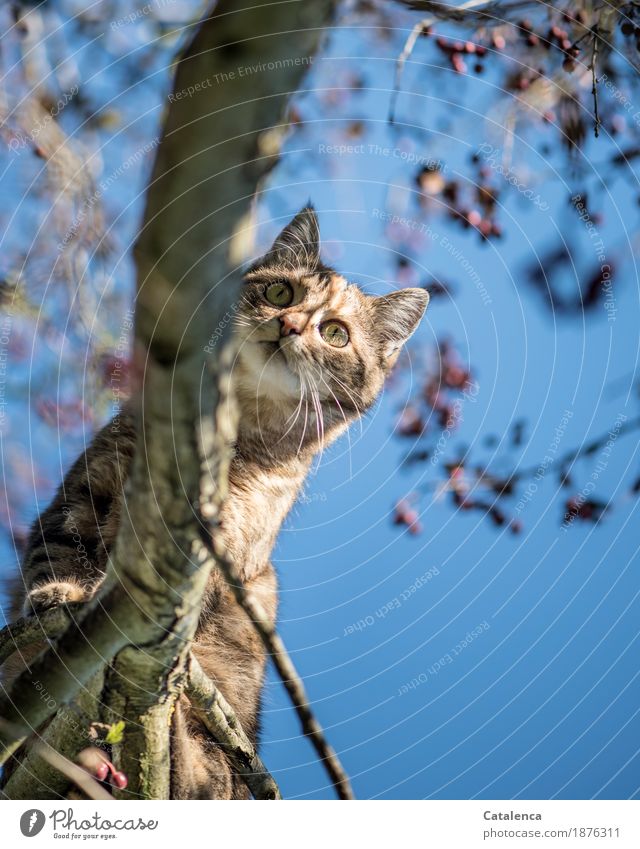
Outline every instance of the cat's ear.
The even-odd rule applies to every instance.
[[[275,240],[270,250],[262,260],[262,264],[281,264],[288,268],[304,268],[312,271],[317,267],[320,259],[320,237],[318,221],[314,208],[309,205],[302,209],[280,233]]]
[[[429,302],[429,294],[425,289],[415,288],[409,288],[396,291],[388,295],[374,298],[375,327],[382,350],[384,359],[389,366],[393,365],[401,348],[415,331],[425,312]]]

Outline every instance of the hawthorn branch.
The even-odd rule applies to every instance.
[[[230,371],[234,352],[228,316],[233,314],[242,283],[241,268],[243,233],[247,226],[247,207],[260,180],[276,160],[262,152],[262,135],[276,127],[288,95],[296,89],[334,4],[328,0],[310,4],[261,1],[241,10],[233,0],[219,0],[212,14],[203,20],[178,63],[172,97],[148,192],[143,226],[135,247],[138,281],[136,337],[157,377],[145,395],[144,426],[145,455],[138,451],[131,489],[139,508],[126,533],[120,533],[114,559],[126,568],[142,528],[143,550],[136,569],[149,572],[145,592],[165,593],[145,564],[167,563],[167,550],[177,555],[170,586],[183,569],[181,553],[188,550],[188,562],[199,561],[197,589],[182,598],[161,646],[128,649],[116,660],[110,688],[110,708],[118,716],[138,718],[115,755],[124,772],[137,776],[119,796],[143,795],[162,799],[170,795],[168,736],[169,718],[179,692],[189,645],[194,635],[211,564],[198,539],[196,504],[206,504],[211,515],[217,516],[227,491],[228,470],[237,430],[237,416],[230,390]],[[239,67],[273,63],[277,73],[237,76],[198,95],[204,81],[213,81],[229,70],[229,55]],[[150,495],[158,502],[158,492],[164,502],[159,516],[148,519]],[[213,353],[207,339],[216,323],[224,331]],[[150,462],[158,465],[157,480],[149,487]],[[185,457],[167,457],[167,447],[173,445],[176,456],[188,445]],[[158,550],[157,537],[167,528],[165,543]],[[175,540],[184,528],[184,543],[175,550]]]
[[[454,7],[439,3],[422,3],[405,0],[406,4],[415,9],[426,7],[431,11],[432,15],[421,20],[414,25],[396,61],[394,76],[394,83],[391,96],[388,122],[394,125],[397,99],[399,95],[405,65],[411,56],[418,38],[430,27],[440,19],[464,20],[464,13],[479,7],[485,7],[485,12],[500,5],[486,0],[469,0],[459,6]],[[533,0],[528,0],[522,5],[529,5]]]
[[[47,640],[56,638],[62,635],[69,625],[72,618],[72,610],[77,610],[79,605],[62,605],[42,614],[26,616],[19,619],[14,623],[9,624],[0,630],[0,665],[13,654],[26,646],[42,643],[43,639]]]
[[[598,92],[598,80],[597,65],[598,57],[599,35],[597,23],[593,28],[593,44],[591,65],[592,83],[592,93],[594,108],[594,136],[598,139],[601,122],[599,113]]]
[[[187,663],[187,677],[185,693],[207,729],[224,750],[234,767],[242,776],[255,799],[266,800],[278,800],[282,798],[277,784],[266,768],[244,731],[232,708],[210,678],[205,674],[196,658],[191,653]]]
[[[0,701],[0,715],[5,721],[0,727],[0,765],[4,763],[24,742],[33,733],[57,712],[58,706],[70,702],[95,673],[101,668],[123,647],[138,636],[144,639],[149,633],[148,623],[142,618],[131,597],[112,590],[87,604],[60,637],[17,677],[8,690],[2,685],[4,694]],[[38,697],[33,681],[38,681],[51,697],[46,701]]]
[[[253,624],[278,672],[300,721],[303,733],[309,738],[332,782],[340,800],[354,800],[354,796],[348,776],[342,765],[336,752],[329,743],[319,722],[313,712],[302,680],[297,672],[282,640],[261,604],[255,598],[245,587],[235,566],[226,554],[219,535],[204,531],[204,539],[238,604],[245,612]]]
[[[278,786],[259,757],[230,706],[213,683],[205,674],[196,658],[190,653],[187,663],[187,677],[185,693],[215,740],[222,746],[256,799],[281,799]],[[102,795],[95,790],[93,779],[71,761],[52,749],[46,739],[52,738],[60,744],[63,730],[70,729],[78,739],[82,740],[82,727],[89,724],[88,717],[70,716],[68,710],[56,716],[41,742],[36,742],[32,745],[27,759],[6,784],[3,791],[8,798],[39,798],[43,788],[60,795],[64,792],[65,780],[70,778],[90,798],[114,798],[97,785]],[[0,662],[22,647],[41,641],[44,634],[48,639],[59,637],[69,625],[70,613],[65,605],[38,616],[25,617],[0,631]],[[37,763],[40,758],[46,763]]]

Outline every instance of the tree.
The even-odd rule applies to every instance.
[[[145,450],[137,452],[127,490],[127,518],[122,524],[99,597],[81,609],[60,611],[9,629],[5,636],[16,646],[42,632],[55,642],[16,680],[0,704],[3,762],[48,720],[42,744],[33,747],[4,788],[9,797],[30,798],[44,786],[61,793],[74,772],[58,770],[61,755],[73,762],[88,740],[70,725],[65,706],[70,703],[87,727],[103,721],[117,767],[128,776],[127,795],[169,798],[169,720],[177,696],[184,690],[258,797],[279,798],[277,789],[220,694],[188,655],[209,570],[221,567],[240,603],[249,611],[297,701],[305,730],[321,751],[343,797],[350,796],[349,785],[310,710],[285,653],[259,607],[246,594],[224,551],[214,549],[209,536],[225,493],[229,448],[237,425],[228,393],[228,373],[233,351],[228,316],[235,307],[251,228],[250,203],[262,178],[274,162],[279,141],[287,126],[279,120],[288,93],[295,89],[334,7],[332,2],[260,4],[238,11],[231,2],[221,2],[199,23],[177,66],[174,88],[147,195],[145,218],[136,242],[137,291],[135,329],[139,439]],[[228,71],[230,56],[241,67],[273,65],[274,75],[233,75],[215,90],[215,97],[197,97],[204,82]],[[213,350],[208,344],[212,326],[222,327],[220,342]]]

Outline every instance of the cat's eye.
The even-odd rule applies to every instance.
[[[289,283],[282,281],[269,284],[265,291],[265,297],[272,305],[280,307],[287,307],[293,302],[293,290]]]
[[[330,320],[319,326],[320,333],[325,342],[332,346],[341,348],[346,346],[349,341],[349,335],[345,326],[339,322],[334,320]]]

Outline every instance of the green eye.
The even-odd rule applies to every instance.
[[[266,289],[265,294],[266,299],[273,305],[281,307],[289,306],[293,300],[293,291],[289,283],[283,281],[270,284]]]
[[[331,320],[324,323],[320,326],[320,333],[325,342],[334,347],[343,348],[349,343],[349,335],[345,326],[341,323],[335,320]]]

